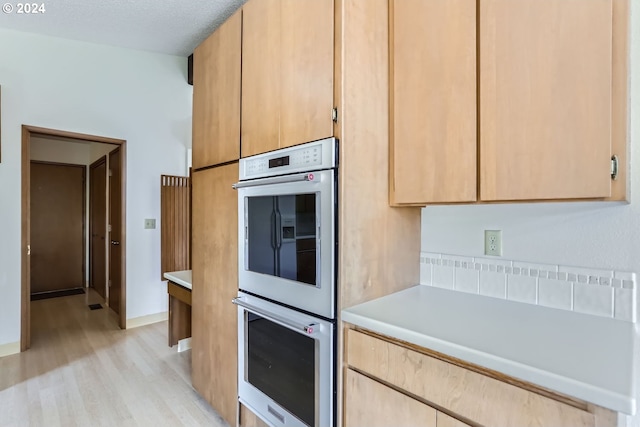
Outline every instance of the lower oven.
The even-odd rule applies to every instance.
[[[239,291],[239,296],[233,301],[238,307],[239,334],[238,345],[238,392],[240,402],[272,426],[305,426],[322,427],[335,425],[336,384],[335,371],[335,323],[308,315]]]

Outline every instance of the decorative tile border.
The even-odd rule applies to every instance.
[[[497,258],[473,257],[422,252],[420,256],[420,280],[421,284],[444,288],[514,301],[612,318],[635,323],[637,319],[637,296],[636,273],[516,261]]]

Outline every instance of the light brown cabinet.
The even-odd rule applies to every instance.
[[[437,427],[471,427],[467,424],[442,412],[437,411],[437,416],[436,423]]]
[[[200,171],[193,172],[193,238],[192,272],[193,276],[192,291],[192,382],[194,387],[230,425],[235,425],[237,416],[237,311],[231,300],[237,296],[238,285],[237,278],[237,193],[230,187],[238,178],[238,163],[234,163]]]
[[[418,427],[469,427],[469,425],[461,421],[435,409],[424,403],[358,372],[348,368],[345,375],[345,395],[349,397],[344,402],[344,427],[393,427],[397,426]]]
[[[246,3],[243,8],[242,77],[242,106],[241,153],[243,157],[328,137],[333,136],[332,108],[333,103],[334,49],[334,11],[333,0],[254,0]]]
[[[428,202],[468,202],[476,200],[477,131],[476,126],[476,2],[467,0],[390,0],[390,77],[391,151],[390,195],[392,204],[424,204]]]
[[[611,190],[610,166],[611,150],[612,64],[612,1],[565,0],[541,2],[537,0],[482,0],[479,7],[480,37],[479,85],[480,103],[480,200],[564,199],[609,197]]]
[[[367,425],[448,426],[482,425],[493,426],[535,426],[544,425],[582,427],[615,426],[615,413],[485,369],[456,360],[445,360],[444,356],[416,346],[409,345],[363,331],[346,329],[344,417],[344,427],[354,427]],[[367,414],[366,409],[374,411],[374,416]]]
[[[420,209],[393,209],[388,204],[388,177],[389,135],[388,0],[251,0],[243,6],[242,53],[242,157],[329,136],[339,137],[340,177],[338,216],[340,249],[338,278],[340,307],[352,305],[412,286],[419,280]],[[223,167],[194,171],[193,272],[193,314],[192,363],[194,388],[232,425],[236,425],[237,407],[237,327],[236,310],[228,293],[237,291],[237,225],[237,194],[231,192],[231,184],[237,180],[237,170],[224,177],[225,185],[218,185]],[[262,425],[248,409],[240,405],[240,425]],[[339,120],[334,124],[331,116],[334,105],[339,108]],[[194,149],[194,165],[201,164],[196,159],[201,155]],[[341,385],[336,392],[342,397]]]
[[[168,343],[169,347],[176,345],[181,340],[191,337],[192,309],[191,311],[192,297],[191,290],[169,280],[167,284],[168,300]]]
[[[240,153],[240,104],[242,13],[240,9],[194,50],[193,65],[193,106],[192,163],[194,169],[210,166],[239,159]]]
[[[421,402],[380,383],[353,370],[347,369],[345,379],[344,427],[385,427],[402,426],[425,427],[436,427],[437,410]]]
[[[446,1],[392,0],[391,97],[391,205],[422,205],[430,203],[479,201],[551,200],[597,198],[625,199],[624,180],[611,181],[611,158],[613,154],[623,157],[626,151],[626,102],[618,86],[626,81],[627,0],[597,0],[537,1],[484,0],[476,3],[472,1]]]
[[[250,410],[245,406],[239,403],[239,412],[238,427],[271,427],[267,424]]]

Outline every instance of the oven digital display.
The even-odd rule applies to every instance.
[[[282,157],[270,159],[269,160],[269,169],[284,166],[288,166],[290,163],[290,156],[286,156]]]

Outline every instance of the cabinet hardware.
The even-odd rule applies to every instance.
[[[338,111],[337,107],[334,107],[332,110],[332,121],[337,123],[338,119]]]
[[[288,183],[304,181],[313,182],[317,182],[318,178],[312,173],[302,173],[304,174],[287,175],[280,177],[266,178],[258,179],[251,181],[237,182],[239,183],[232,184],[232,188],[238,190],[236,189],[266,185]]]
[[[611,178],[612,180],[616,180],[618,176],[619,166],[619,160],[617,155],[613,155],[611,158]]]

